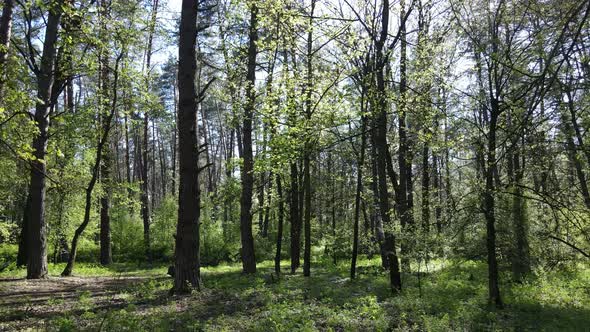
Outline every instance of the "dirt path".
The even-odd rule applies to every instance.
[[[16,330],[25,329],[29,327],[42,328],[44,321],[66,312],[74,313],[78,312],[82,313],[90,308],[94,311],[107,310],[123,307],[127,304],[125,291],[144,282],[155,279],[151,277],[71,277],[63,278],[51,277],[43,280],[10,279],[0,279],[0,331]]]

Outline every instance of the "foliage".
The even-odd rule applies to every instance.
[[[75,297],[52,301],[53,305],[66,305],[67,310],[48,322],[48,330],[90,330],[101,326],[104,331],[116,331],[130,329],[135,331],[176,329],[190,327],[204,331],[221,330],[278,331],[293,330],[398,330],[421,331],[492,330],[582,330],[589,322],[590,298],[587,292],[580,291],[590,280],[590,267],[583,265],[570,269],[538,273],[522,284],[504,283],[507,308],[501,311],[486,306],[486,265],[477,261],[447,260],[431,261],[421,274],[405,275],[404,280],[407,286],[400,296],[393,296],[387,289],[387,276],[381,269],[379,260],[362,258],[359,264],[359,279],[352,281],[347,277],[348,264],[344,262],[335,266],[324,264],[314,266],[315,275],[308,279],[299,274],[292,275],[272,276],[272,262],[266,261],[259,264],[260,271],[254,276],[240,275],[240,264],[222,265],[203,269],[203,276],[207,289],[187,297],[167,297],[172,281],[164,277],[166,267],[144,270],[131,265],[117,265],[107,268],[82,264],[78,270],[81,276],[109,275],[114,277],[152,275],[153,279],[130,283],[125,287],[112,289],[115,293],[108,295],[123,302],[115,309],[103,310],[99,303],[106,289],[78,292]],[[25,326],[37,326],[35,320],[28,319]],[[59,267],[51,267],[51,273],[59,273]],[[6,314],[18,309],[6,307]],[[9,275],[17,277],[20,272],[14,271]],[[74,313],[81,309],[85,312],[79,316]],[[13,324],[9,321],[1,324]]]

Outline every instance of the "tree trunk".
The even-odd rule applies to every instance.
[[[28,246],[27,279],[45,278],[47,274],[47,227],[45,217],[46,174],[47,166],[45,161],[49,136],[48,130],[50,123],[51,96],[55,77],[56,46],[60,21],[62,13],[60,6],[50,6],[44,40],[43,51],[40,68],[37,78],[37,97],[36,110],[34,118],[39,133],[34,139],[32,144],[35,160],[31,161],[31,173],[30,190],[31,202],[30,217],[28,227]]]
[[[149,183],[150,185],[149,173],[149,118],[147,110],[144,114],[143,123],[142,161],[141,182],[141,211],[143,223],[145,253],[149,263],[152,259],[151,255],[150,226],[150,219],[151,215],[150,208]],[[153,37],[156,23],[159,0],[153,0],[152,6],[151,19],[149,23],[148,43],[146,53],[146,88],[149,93],[151,88],[149,73],[150,73],[152,49]]]
[[[496,250],[495,209],[494,186],[494,169],[496,166],[496,139],[497,123],[499,110],[498,101],[494,98],[492,101],[492,107],[489,126],[487,149],[487,161],[485,173],[486,178],[485,185],[485,189],[483,194],[484,212],[486,223],[486,228],[487,236],[486,243],[487,249],[489,301],[498,307],[502,307],[502,301],[500,295],[498,269]]]
[[[242,188],[241,198],[240,223],[243,273],[256,273],[256,263],[252,230],[252,198],[254,178],[253,169],[254,163],[252,145],[252,129],[253,115],[255,104],[255,83],[256,63],[257,47],[256,43],[258,38],[257,27],[257,19],[258,9],[255,4],[252,4],[250,10],[250,19],[247,76],[246,79],[246,104],[244,108],[244,116],[242,130],[243,137],[242,141],[243,149],[243,164],[241,172]]]
[[[100,261],[102,265],[107,265],[112,263],[111,237],[110,222],[110,198],[111,194],[110,183],[111,179],[112,157],[111,150],[109,146],[108,137],[102,152],[103,156],[102,157],[103,161],[100,167],[100,177],[104,192],[100,200],[101,205],[100,214]],[[105,120],[103,123],[103,131],[107,132],[109,131],[110,123]]]
[[[300,240],[301,226],[299,222],[300,218],[299,217],[300,212],[299,207],[299,189],[298,182],[299,174],[297,165],[295,162],[291,162],[290,167],[291,188],[290,189],[290,232],[291,237],[290,241],[291,261],[291,273],[294,273],[300,265]]]
[[[513,192],[512,211],[513,225],[515,240],[515,250],[513,257],[512,267],[514,279],[520,282],[525,276],[531,272],[530,257],[530,251],[528,239],[528,226],[526,210],[526,202],[523,196],[523,190],[521,184],[524,173],[524,166],[520,161],[520,155],[517,145],[513,157],[513,165],[514,179]]]
[[[109,136],[106,136],[106,142],[102,150],[102,162],[100,166],[100,181],[103,188],[103,194],[100,199],[101,208],[100,209],[100,264],[105,265],[112,263],[111,237],[110,226],[110,189],[112,162],[112,154],[109,142]],[[109,132],[110,122],[107,122],[108,116],[106,113],[109,105],[108,77],[109,73],[109,65],[108,52],[105,48],[101,48],[99,58],[99,76],[101,99],[100,105],[101,113],[101,117],[103,128],[103,132]],[[101,22],[101,31],[103,35],[107,32],[106,20],[108,15],[108,6],[106,1],[100,1],[99,18]]]
[[[262,237],[266,238],[268,235],[269,223],[271,207],[272,199],[272,187],[273,179],[274,175],[272,171],[270,171],[268,177],[268,186],[266,204],[264,207],[264,216],[262,232]]]
[[[177,113],[178,105],[177,84],[177,80],[175,78],[173,87],[174,95],[174,99],[173,97],[174,102],[173,106],[174,122],[172,131],[171,154],[172,154],[171,159],[171,169],[172,173],[171,178],[171,191],[173,195],[177,192],[176,186],[177,182],[177,141],[178,131],[177,127],[178,119]]]
[[[382,17],[382,28],[380,38],[376,44],[376,60],[377,70],[376,74],[377,84],[377,105],[375,141],[377,152],[377,166],[379,194],[379,202],[381,215],[384,225],[391,226],[389,195],[388,192],[386,168],[387,144],[387,102],[385,98],[386,93],[384,71],[386,58],[383,53],[384,44],[388,34],[389,8],[389,0],[383,0]],[[393,292],[397,292],[401,291],[401,277],[399,269],[399,263],[396,248],[395,237],[391,229],[385,232],[385,238],[383,250],[387,259],[387,263],[390,273],[390,284]]]
[[[278,276],[281,272],[280,264],[281,260],[281,255],[283,232],[284,208],[284,204],[282,187],[281,178],[279,174],[276,177],[277,190],[278,198],[278,224],[276,245],[275,266],[275,272]]]
[[[399,133],[399,149],[398,153],[399,175],[399,184],[400,192],[398,196],[400,200],[397,202],[401,225],[404,238],[401,242],[400,248],[402,259],[402,267],[405,271],[410,272],[410,261],[409,259],[411,243],[410,239],[413,235],[414,231],[413,222],[413,196],[412,167],[410,145],[408,134],[408,123],[406,111],[407,93],[407,76],[406,72],[407,62],[406,50],[407,46],[405,21],[404,20],[406,14],[405,9],[405,1],[401,0],[401,5],[400,18],[401,22],[400,29],[400,53],[400,90],[399,115],[398,127]]]
[[[311,145],[311,132],[307,132],[305,139],[305,147],[303,164],[304,172],[304,211],[304,261],[303,272],[304,276],[310,276],[311,254],[311,212],[312,208],[311,203],[312,190],[311,185],[311,179],[310,158],[312,146]],[[311,7],[309,19],[307,42],[306,68],[307,66],[306,81],[305,113],[306,123],[306,128],[311,127],[312,107],[313,73],[312,61],[313,29],[313,18],[316,2],[316,0],[311,0]]]
[[[372,230],[375,242],[378,244],[381,257],[382,268],[388,268],[387,256],[384,247],[384,242],[385,236],[383,226],[383,220],[380,213],[380,202],[378,172],[377,161],[376,134],[376,119],[372,119],[371,142],[371,188],[373,195],[373,205],[371,219],[372,217]]]
[[[14,0],[4,0],[4,4],[2,12],[2,16],[0,19],[0,99],[2,99],[4,85],[6,81],[6,63],[8,58],[8,54],[10,43],[12,23],[13,10],[14,6]]]
[[[190,291],[189,284],[196,289],[200,289],[199,223],[200,211],[200,199],[198,153],[198,140],[196,128],[197,118],[197,96],[195,86],[196,60],[196,45],[198,0],[182,0],[179,42],[178,88],[179,92],[178,124],[179,190],[178,222],[177,227],[175,249],[175,268],[174,287],[173,291],[177,294],[185,293]]]
[[[429,147],[428,142],[424,142],[422,154],[422,189],[422,200],[421,204],[422,208],[422,227],[424,232],[427,233],[430,231],[430,176],[429,153]]]
[[[366,117],[363,115],[361,121],[362,121],[361,130],[361,140],[360,155],[357,164],[356,194],[355,197],[355,213],[354,217],[353,240],[351,267],[350,273],[351,279],[355,279],[356,275],[356,268],[359,240],[359,222],[360,216],[361,194],[363,190],[362,184],[363,168],[365,156],[366,140]],[[364,93],[361,98],[361,115],[364,114]]]

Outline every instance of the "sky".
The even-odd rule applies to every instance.
[[[176,12],[180,13],[181,6],[182,0],[169,0],[168,2],[168,6],[170,10]]]
[[[181,9],[182,0],[168,0],[165,4],[165,8],[160,8],[158,17],[160,24],[164,24],[169,25],[173,22],[172,18],[179,17]],[[153,54],[153,62],[156,66],[159,65],[164,64],[170,55],[177,55],[177,48],[171,46],[166,48],[158,50]]]

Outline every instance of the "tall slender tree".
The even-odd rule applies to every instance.
[[[243,162],[241,170],[242,190],[240,201],[241,205],[240,214],[241,252],[242,264],[244,273],[256,273],[256,263],[252,230],[252,197],[254,182],[254,162],[252,144],[252,126],[256,94],[255,85],[257,45],[258,35],[257,29],[258,19],[258,8],[255,2],[249,4],[250,10],[250,20],[246,83],[246,98],[242,128],[242,154]]]

